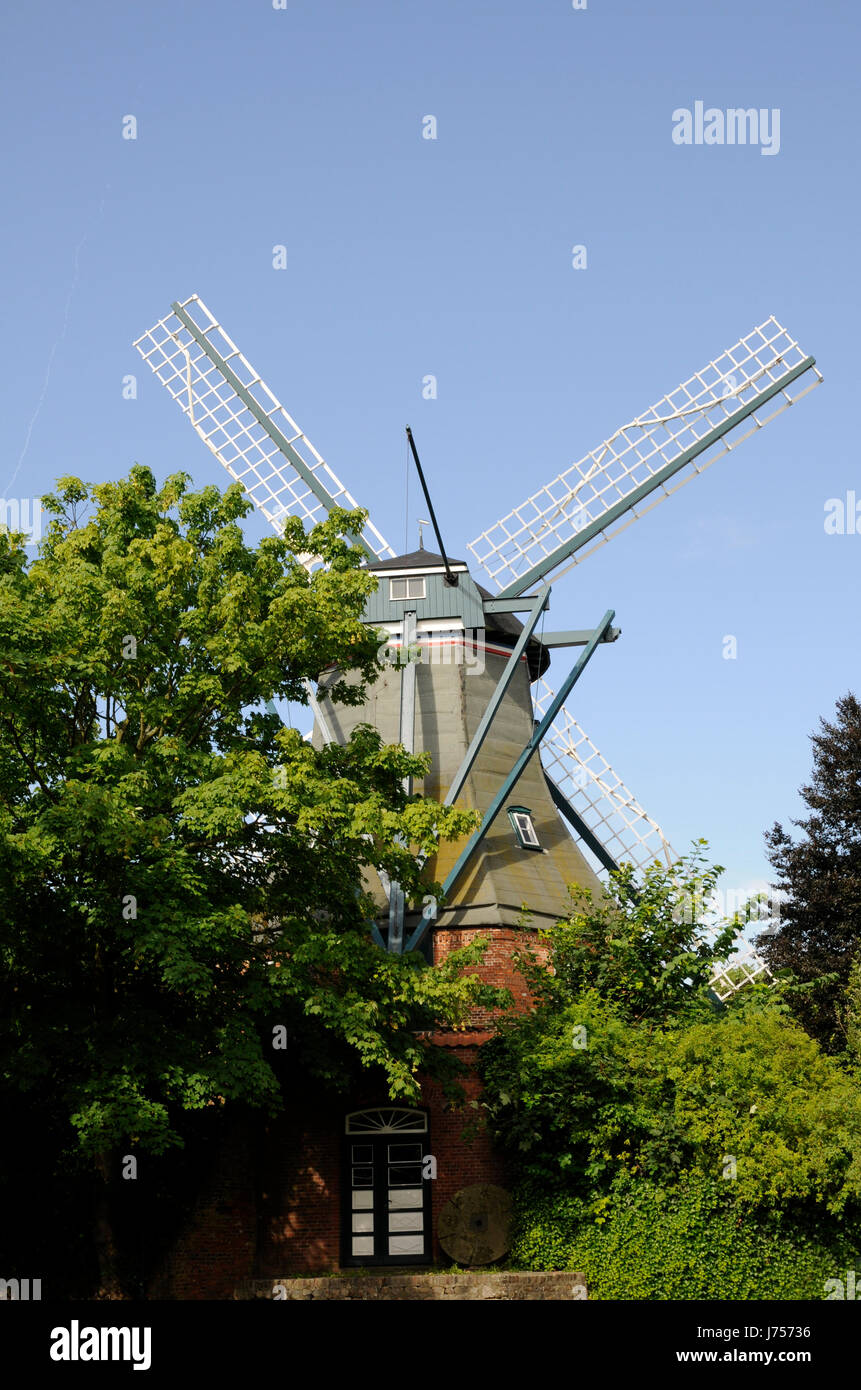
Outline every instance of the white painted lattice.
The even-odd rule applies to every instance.
[[[812,362],[791,381],[787,380],[808,358],[773,316],[745,337],[532,496],[474,540],[467,547],[498,588],[507,588],[538,565],[548,564],[544,577],[553,573],[557,578],[610,538],[716,461],[823,381]],[[673,474],[617,514],[612,513],[669,465],[676,464],[690,448],[699,451]],[[597,528],[574,554],[551,560],[558,549],[591,527]],[[709,434],[747,406],[753,409],[713,442],[703,444]],[[765,396],[783,380],[787,382],[766,400]]]
[[[736,949],[734,954],[718,966],[710,982],[710,987],[718,996],[723,1003],[746,985],[760,976],[772,977],[768,968],[751,943],[739,936],[736,940]]]
[[[278,533],[282,533],[286,516],[299,516],[307,528],[324,519],[328,503],[354,510],[358,504],[196,294],[178,306],[188,315],[206,344],[205,348],[173,310],[133,344],[189,420],[198,435],[234,480],[240,482]],[[369,520],[361,535],[371,553],[378,558],[390,557],[395,553]],[[221,366],[222,361],[254,405],[249,405]],[[260,413],[277,437],[273,439],[255,412]]]
[[[658,859],[669,868],[677,858],[658,825],[645,811],[564,705],[557,715],[541,745],[541,759],[545,770],[616,862],[629,861],[641,872]],[[542,677],[533,686],[535,717],[541,718],[554,693]]]

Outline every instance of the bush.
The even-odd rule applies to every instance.
[[[751,1216],[734,1202],[724,1182],[689,1172],[671,1189],[623,1173],[607,1194],[589,1206],[564,1187],[553,1188],[526,1181],[515,1192],[515,1236],[511,1259],[512,1267],[534,1270],[571,1269],[585,1273],[590,1298],[602,1300],[820,1300],[826,1296],[825,1282],[861,1265],[861,1213],[840,1225],[829,1219],[808,1227],[802,1217]]]

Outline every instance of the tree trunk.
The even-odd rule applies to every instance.
[[[99,1288],[96,1297],[100,1299],[121,1299],[125,1297],[120,1278],[118,1254],[115,1242],[111,1216],[110,1189],[111,1167],[111,1154],[105,1150],[96,1157],[97,1171],[93,1234],[99,1269]]]

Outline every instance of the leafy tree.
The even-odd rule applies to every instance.
[[[569,917],[539,933],[544,955],[526,946],[518,960],[538,1005],[530,1015],[502,1022],[498,1036],[483,1049],[484,1104],[492,1133],[533,1175],[566,1172],[574,1179],[601,1187],[635,1151],[646,1172],[672,1172],[685,1158],[673,1111],[667,1073],[658,1060],[656,1037],[661,1029],[713,1016],[716,1003],[708,988],[714,963],[731,952],[735,924],[705,928],[712,894],[722,869],[705,864],[704,841],[670,870],[655,862],[637,882],[629,865],[612,876],[606,893],[597,899],[586,889],[572,895]]]
[[[336,512],[306,538],[299,521],[249,549],[238,524],[250,505],[238,486],[189,492],[187,475],[173,475],[159,490],[150,471],[135,465],[126,481],[90,487],[66,477],[42,504],[53,518],[36,560],[28,564],[20,535],[0,534],[0,1004],[0,1092],[30,1099],[35,1117],[65,1134],[65,1154],[101,1175],[95,1227],[103,1288],[115,1292],[118,1280],[107,1190],[123,1152],[162,1154],[181,1143],[184,1112],[242,1104],[273,1112],[280,1104],[274,1029],[296,1040],[305,1065],[324,1083],[344,1082],[356,1065],[385,1079],[390,1097],[416,1097],[419,1071],[448,1076],[427,1030],[462,1026],[473,1004],[499,1002],[465,967],[479,959],[480,947],[455,954],[434,970],[415,952],[399,959],[375,947],[366,924],[375,909],[364,887],[378,868],[402,884],[409,899],[424,891],[419,858],[472,827],[474,815],[404,794],[404,778],[424,774],[427,760],[387,745],[366,725],[343,747],[314,748],[262,706],[275,698],[303,701],[303,681],[331,665],[374,676],[378,641],[359,620],[376,581],[344,534],[358,530],[364,514]],[[332,697],[355,703],[363,693],[341,680]],[[326,563],[309,574],[296,556],[309,551]]]
[[[776,886],[785,896],[778,931],[760,939],[759,949],[773,971],[789,970],[800,986],[792,996],[792,1009],[802,1025],[830,1051],[840,1051],[847,1043],[842,995],[861,942],[861,705],[851,692],[837,701],[835,723],[820,719],[820,733],[813,735],[813,771],[810,783],[799,790],[811,814],[791,823],[804,833],[797,841],[777,822],[766,836],[769,860],[777,875]]]
[[[642,1237],[642,1212],[655,1209],[655,1192],[697,1206],[690,1194],[703,1192],[703,1229],[672,1257],[682,1259],[715,1239],[724,1247],[734,1224],[785,1222],[779,1244],[801,1247],[819,1224],[845,1220],[857,1244],[861,1226],[861,1088],[856,1075],[824,1052],[790,1016],[781,988],[756,982],[723,1007],[707,994],[712,951],[724,956],[736,921],[704,940],[701,921],[688,904],[707,903],[719,870],[701,872],[698,852],[669,871],[655,865],[638,887],[628,872],[617,876],[607,901],[587,904],[544,933],[551,969],[542,987],[534,954],[530,967],[540,1002],[532,1015],[505,1020],[483,1052],[483,1106],[489,1130],[514,1167],[521,1215],[518,1257],[579,1258],[576,1252],[606,1249],[588,1233],[612,1218],[617,1242]],[[764,1225],[749,1248],[776,1249]],[[568,1213],[551,1217],[541,1194],[553,1193],[552,1209]]]
[[[851,1064],[861,1068],[861,953],[852,962],[841,1011],[841,1024],[845,1033],[847,1053]]]
[[[700,841],[689,855],[679,860],[670,871],[655,861],[638,882],[632,866],[624,865],[611,879],[607,891],[598,899],[589,889],[577,888],[568,917],[543,934],[553,969],[549,975],[532,951],[526,953],[531,986],[539,998],[549,1001],[570,1000],[590,991],[632,1022],[647,1019],[655,1023],[710,1011],[708,986],[715,962],[728,958],[740,921],[738,917],[716,929],[710,923],[710,905],[722,868],[705,864],[705,841]]]
[[[850,1207],[857,1218],[861,1196],[861,1091],[856,1078],[825,1053],[788,1014],[785,1002],[762,989],[715,1019],[690,1026],[665,1038],[664,1064],[673,1088],[673,1114],[701,1172],[718,1176],[727,1165],[734,1201],[749,1208],[797,1210],[801,1207],[840,1216]]]
[[[591,991],[565,1008],[508,1025],[500,1038],[487,1046],[485,1101],[493,1133],[525,1176],[555,1182],[562,1176],[598,1214],[613,1182],[624,1172],[670,1186],[686,1171],[726,1180],[734,1202],[752,1209],[809,1207],[836,1214],[861,1200],[861,1090],[856,1082],[786,1015],[785,1006],[755,990],[750,1002],[700,1020],[657,1029],[627,1021]]]

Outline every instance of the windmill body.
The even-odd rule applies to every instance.
[[[390,657],[358,708],[333,703],[326,694],[335,672],[321,672],[316,690],[308,686],[316,744],[347,739],[357,722],[371,722],[387,742],[431,753],[430,770],[415,791],[480,811],[482,826],[463,845],[443,846],[427,867],[428,879],[443,883],[445,901],[417,911],[395,884],[372,885],[380,912],[370,930],[381,949],[393,952],[422,948],[433,962],[476,935],[489,936],[486,978],[507,985],[528,1004],[513,967],[514,934],[525,905],[536,927],[565,914],[571,883],[600,892],[601,876],[626,861],[641,869],[657,859],[670,866],[676,857],[663,834],[583,730],[564,703],[598,648],[619,636],[610,610],[592,629],[548,634],[544,620],[552,582],[619,531],[808,393],[822,379],[811,356],[771,317],[481,534],[468,548],[495,593],[479,585],[466,563],[424,549],[398,557],[370,520],[356,538],[379,581],[363,615]],[[312,1097],[271,1129],[263,1175],[268,1205],[253,1218],[269,1234],[258,1251],[256,1272],[263,1276],[346,1265],[429,1264],[440,1255],[436,1229],[482,1200],[502,1178],[499,1160],[485,1140],[464,1144],[462,1117],[452,1116],[433,1087],[425,1086],[420,1107],[393,1106],[383,1094],[363,1093],[338,1112]],[[200,299],[192,295],[138,339],[137,348],[208,448],[280,533],[286,516],[299,516],[308,528],[334,506],[355,508],[356,501]],[[738,952],[711,983],[723,999],[766,968],[741,940]],[[441,1040],[473,1061],[491,1022],[476,1016],[471,1031]],[[544,679],[552,656],[553,685]]]
[[[449,792],[514,648],[523,624],[512,614],[484,613],[489,594],[475,583],[463,561],[450,561],[458,585],[445,584],[442,556],[423,550],[369,565],[380,581],[365,610],[366,624],[388,634],[384,672],[369,688],[363,706],[333,705],[325,695],[326,686],[341,672],[322,673],[318,696],[325,723],[336,740],[345,742],[358,722],[372,723],[387,743],[405,742],[431,755],[430,771],[414,789],[442,802]],[[530,762],[511,791],[511,809],[499,814],[459,879],[450,904],[439,909],[434,929],[515,927],[527,907],[533,927],[555,923],[567,908],[569,883],[588,886],[600,895],[602,885],[560,818],[549,791],[539,754]],[[484,811],[533,732],[532,682],[547,669],[550,654],[535,636],[528,643],[482,747],[457,797],[457,804]],[[410,658],[415,666],[415,696],[412,728],[403,729],[403,670]],[[458,846],[444,845],[427,866],[429,879],[444,882],[457,857]],[[511,820],[515,815],[528,816],[534,833],[525,844]],[[414,639],[408,650],[404,635],[409,613],[414,615]],[[406,913],[406,939],[418,927],[418,915]],[[409,580],[415,598],[390,597],[406,591]],[[318,747],[323,741],[319,723],[313,734]]]

